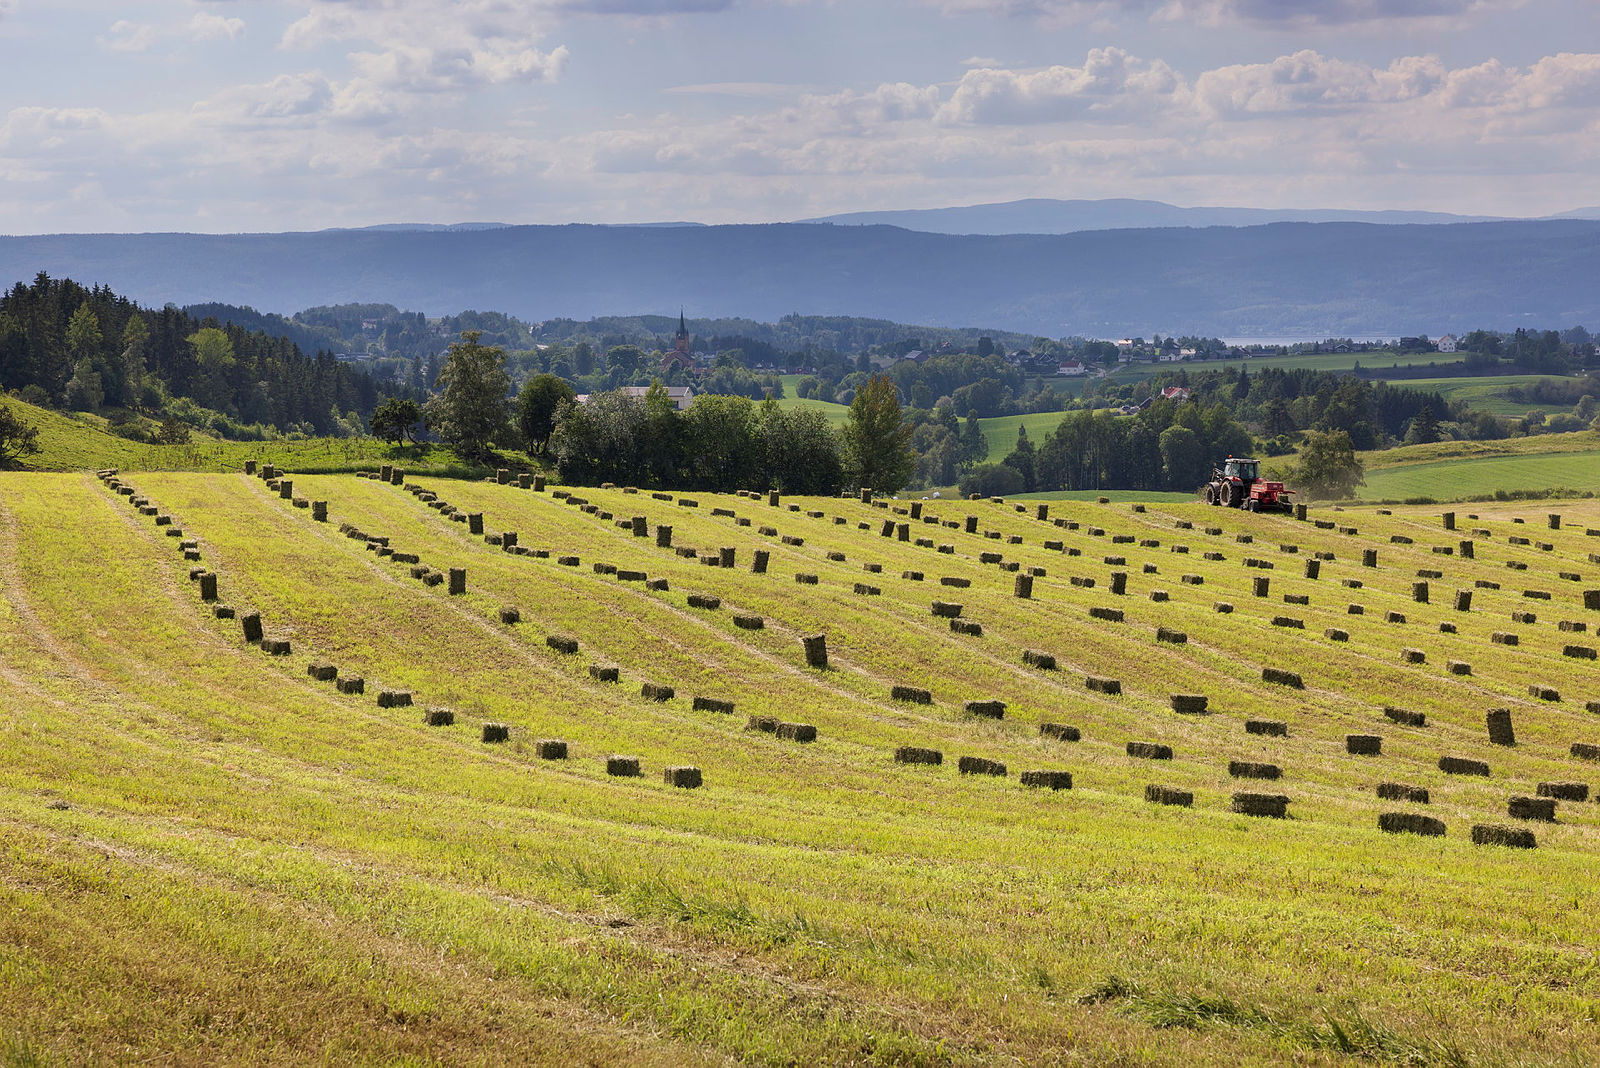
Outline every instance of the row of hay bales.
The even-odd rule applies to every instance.
[[[1359,754],[1369,754],[1378,752],[1382,741],[1374,736],[1352,735],[1346,739],[1347,751]],[[1298,687],[1303,685],[1296,674],[1266,668],[1263,673],[1264,680],[1278,682]],[[1332,553],[1319,553],[1318,559],[1306,561],[1306,574],[1308,578],[1317,578],[1320,572],[1320,559],[1332,559]],[[1471,596],[1470,591],[1457,591],[1455,606],[1460,611],[1470,610]],[[1429,598],[1426,584],[1413,584],[1413,599],[1425,604]],[[1470,667],[1464,663],[1452,661],[1449,666],[1453,674],[1470,674]],[[1593,748],[1579,744],[1573,747],[1573,756],[1582,756]],[[1583,647],[1576,647],[1565,654],[1574,657],[1583,657]],[[1025,662],[1038,663],[1038,654],[1030,652],[1025,653]],[[1564,622],[1563,630],[1579,630],[1582,625]],[[1437,571],[1418,572],[1428,578],[1442,577]],[[1283,552],[1298,553],[1298,546],[1283,546]],[[1375,554],[1368,556],[1364,562],[1371,566],[1376,566]],[[1307,599],[1290,596],[1290,603],[1307,603]],[[1451,634],[1455,629],[1448,625],[1442,625],[1440,630]],[[1463,545],[1463,556],[1471,556],[1471,548]],[[1272,566],[1264,561],[1254,561],[1259,566]],[[1409,659],[1418,662],[1421,658],[1414,654]],[[1565,574],[1562,576],[1576,580],[1578,576]],[[1239,540],[1248,542],[1250,536],[1244,535]],[[935,614],[941,614],[938,609],[946,606],[941,605],[935,608]],[[1482,837],[1475,828],[1475,840]],[[953,614],[959,614],[959,610],[952,613],[946,608],[946,613]],[[1180,525],[1193,525],[1180,520]],[[1534,690],[1536,695],[1540,689],[1535,686]],[[1176,706],[1181,698],[1174,701]],[[1489,837],[1494,838],[1493,834],[1489,832]]]
[[[324,661],[316,661],[307,666],[307,675],[318,681],[332,682],[342,694],[360,694],[365,692],[365,680],[360,676],[342,675],[336,666]],[[692,789],[703,786],[703,774],[697,766],[680,765],[663,768],[663,779],[669,786]],[[564,760],[570,757],[570,743],[559,739],[536,739],[532,745],[535,756],[548,760]],[[642,774],[640,758],[614,754],[606,758],[607,774],[618,777],[636,777]],[[414,702],[411,690],[379,689],[376,693],[376,705],[381,708],[411,707]],[[453,709],[429,705],[422,713],[423,724],[433,727],[448,727],[455,725],[456,715]],[[486,745],[510,741],[512,730],[509,724],[485,722],[480,725],[480,738]],[[368,535],[347,522],[341,529],[347,536],[363,540],[371,551],[389,550],[387,538]],[[450,594],[465,593],[465,568],[452,568],[449,575]],[[412,564],[414,577],[425,578],[426,569],[413,558],[389,551],[382,555],[401,557],[398,562]],[[381,473],[383,481],[403,486],[404,474],[390,469]],[[438,500],[437,496],[421,490],[413,490],[414,494],[431,506]],[[441,502],[437,509],[450,518],[455,519],[454,510]],[[552,647],[563,647],[565,640],[552,636]],[[530,480],[524,475],[522,488],[530,488]],[[650,684],[646,684],[646,697],[652,696]],[[542,477],[533,488],[543,489]],[[576,652],[576,641],[571,641],[570,651]],[[671,692],[667,689],[664,697],[670,698]],[[459,521],[468,522],[463,514]],[[514,608],[508,613],[518,615]],[[509,614],[502,610],[502,618]]]
[[[1279,681],[1291,685],[1304,685],[1298,682],[1298,677],[1290,673],[1284,673],[1280,672],[1275,675],[1270,670],[1264,673],[1264,678],[1268,681]],[[719,509],[717,511],[731,515],[731,510]],[[1363,751],[1352,747],[1351,752],[1358,752]],[[1352,746],[1358,744],[1356,741],[1350,741]],[[836,558],[843,554],[835,554]],[[1034,662],[1030,658],[1030,663]]]
[[[1263,673],[1265,681],[1275,681],[1290,685],[1301,685],[1294,674],[1269,669]],[[936,616],[959,617],[962,607],[945,602],[934,602],[933,611]],[[1180,642],[1185,639],[1181,633],[1168,631],[1164,628],[1158,630],[1157,639]],[[1470,666],[1462,662],[1453,662],[1449,665],[1453,674],[1470,674]],[[706,598],[691,598],[691,604],[703,607],[710,606]],[[1285,552],[1299,553],[1298,545],[1286,545],[1281,547]],[[1307,560],[1307,574],[1315,574],[1311,569],[1318,564],[1318,560]],[[1412,652],[1408,658],[1413,662],[1420,662],[1423,658],[1420,653]],[[734,514],[731,509],[718,509],[714,512],[730,516]],[[828,555],[835,559],[843,559],[843,553],[833,552]],[[1317,554],[1330,558],[1333,554]],[[1025,653],[1025,662],[1030,654]],[[822,513],[807,513],[817,515]]]
[[[1332,553],[1317,553],[1315,558],[1306,560],[1306,573],[1308,578],[1316,578],[1320,572],[1321,560],[1334,558]],[[1446,665],[1451,674],[1468,675],[1472,673],[1470,664],[1464,661],[1452,660]],[[1470,610],[1471,591],[1456,591],[1456,605],[1459,610]],[[1420,602],[1426,602],[1428,598],[1426,582],[1413,585],[1413,598]],[[959,615],[959,609],[941,602],[936,602],[934,610],[936,615],[947,614],[954,616]],[[1116,620],[1118,610],[1105,608],[1090,611],[1095,618]],[[1590,651],[1589,647],[1570,646],[1566,654],[1579,659]],[[1298,626],[1303,628],[1303,622],[1289,617],[1279,617],[1274,621],[1284,626]],[[1331,627],[1328,636],[1333,640],[1348,640],[1348,632]],[[1423,662],[1425,658],[1419,651],[1407,651],[1402,654],[1411,662],[1418,663]],[[1291,603],[1308,603],[1309,599],[1301,595],[1286,595],[1285,599]],[[1296,544],[1279,546],[1281,550],[1290,554],[1299,554],[1299,548]],[[1270,562],[1251,559],[1245,563],[1265,567],[1271,567]],[[1396,613],[1390,613],[1389,617],[1392,622],[1403,622],[1403,615]],[[976,517],[969,516],[966,525],[969,529],[976,529]],[[1018,595],[1031,595],[1031,582],[1024,593],[1019,582]],[[1265,580],[1257,579],[1258,593],[1264,593]],[[1432,570],[1418,573],[1437,578],[1441,573]],[[1179,526],[1192,529],[1192,523],[1185,520],[1178,520]],[[1443,624],[1440,629],[1448,633],[1455,631],[1452,625]],[[1124,536],[1120,535],[1113,540],[1131,541],[1135,539],[1130,535]],[[1254,539],[1251,535],[1241,534],[1239,540],[1247,542]],[[1370,565],[1376,565],[1375,556],[1369,556],[1364,562]],[[843,559],[843,553],[831,552],[829,556],[835,559]],[[929,521],[938,522],[937,516],[922,516],[918,516]],[[1147,539],[1140,544],[1160,545],[1157,541]],[[998,558],[996,554],[986,554],[992,563]],[[811,512],[807,514],[819,518],[822,512]],[[1125,580],[1125,574],[1112,578],[1115,585],[1117,577]],[[920,512],[920,502],[914,502],[918,507],[912,511]],[[725,509],[717,510],[732,515],[731,510]],[[1158,641],[1166,636],[1158,631]],[[895,510],[903,514],[909,509],[897,509]],[[1064,524],[1075,526],[1068,521],[1060,520]],[[1152,593],[1153,597],[1164,596],[1158,593]],[[1294,684],[1290,679],[1284,678],[1290,685]],[[1033,570],[1042,573],[1042,568]],[[953,628],[960,626],[952,623]],[[1215,528],[1219,533],[1221,528]],[[1028,576],[1019,576],[1020,579]]]
[[[184,529],[122,477],[117,469],[107,469],[96,472],[97,477],[106,487],[127,500],[140,514],[152,517],[159,529],[163,529],[168,537],[173,539],[184,561],[196,565],[189,568],[188,579],[195,584],[201,601],[210,606],[215,619],[230,620],[236,617],[235,608],[221,602],[218,573],[200,564],[202,557],[198,539],[187,536]],[[288,639],[267,639],[262,632],[258,614],[250,630],[254,635],[251,642],[270,655],[287,655],[291,648]]]

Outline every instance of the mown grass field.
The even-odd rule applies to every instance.
[[[1561,801],[1556,823],[1510,819],[1508,798],[1597,775],[1569,746],[1600,741],[1597,667],[1562,650],[1596,641],[1581,591],[1600,585],[1597,505],[1483,506],[1445,532],[1435,508],[1311,513],[1349,531],[1186,504],[1062,504],[926,503],[924,522],[853,500],[694,496],[698,506],[610,489],[578,491],[594,511],[513,487],[425,478],[417,484],[541,556],[506,553],[401,488],[347,476],[294,476],[293,495],[330,503],[325,524],[246,475],[144,473],[125,477],[184,533],[174,538],[89,474],[0,474],[0,1015],[0,1059],[25,1062],[792,1063],[974,1064],[1586,1063],[1600,1039],[1600,981],[1593,934],[1600,805]],[[217,574],[220,598],[293,648],[269,657],[200,599],[192,567]],[[466,568],[467,593],[429,585],[340,526],[348,523],[437,569]],[[1380,811],[1437,816],[1445,837],[1380,834]],[[1288,820],[1228,811],[1239,789],[1288,795]],[[1533,829],[1536,851],[1472,845],[1478,823]],[[746,728],[753,715],[815,726],[809,745]],[[982,635],[958,635],[929,613],[932,600],[957,602]],[[366,680],[359,696],[306,675],[315,660]],[[1485,711],[1511,708],[1518,744],[1490,745]],[[1382,780],[1427,788],[1429,805],[1379,800]],[[1022,772],[1070,770],[1071,790],[1025,788]],[[1231,778],[1230,760],[1279,765],[1277,782]],[[806,667],[799,638],[827,634],[829,670]],[[1028,600],[984,553],[1038,573]],[[1488,777],[1443,774],[1441,754],[1486,760]],[[1193,792],[1193,808],[1148,804],[1150,783]],[[940,749],[939,767],[897,764],[896,746]],[[958,774],[963,755],[1003,761],[1005,776]],[[1175,715],[1170,694],[1206,694],[1209,715]],[[664,784],[667,765],[700,767],[700,790]],[[1347,734],[1381,735],[1382,755],[1349,756]],[[1130,758],[1128,741],[1170,744],[1173,760]],[[608,776],[609,754],[637,756],[641,778]],[[1418,569],[1440,569],[1428,605],[1412,600]],[[1263,681],[1264,666],[1301,672],[1303,690]],[[1002,720],[963,712],[966,700],[1003,700]],[[1286,738],[1245,733],[1251,718],[1283,721]],[[567,760],[539,760],[537,739],[565,739]],[[891,700],[893,685],[927,688],[929,705]],[[380,708],[379,689],[410,691],[413,707]],[[1425,714],[1426,726],[1391,723],[1385,704]],[[1077,743],[1041,736],[1044,721],[1079,728]],[[734,702],[732,714],[693,709],[696,694]],[[453,726],[424,726],[423,707],[452,708]],[[1058,671],[1024,665],[1024,648],[1054,654]],[[484,722],[510,726],[506,744],[481,742]],[[1087,675],[1118,679],[1121,694],[1090,692]],[[595,563],[668,581],[655,591]],[[670,701],[645,700],[643,682],[674,686]],[[884,521],[907,524],[907,541],[879,535]],[[1559,701],[1534,700],[1530,682],[1559,689]],[[620,682],[598,681],[589,666],[616,665]],[[551,649],[548,636],[576,638],[577,654]],[[700,562],[728,547],[733,569]],[[647,538],[616,525],[644,515]]]

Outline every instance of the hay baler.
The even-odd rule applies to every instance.
[[[1200,488],[1200,498],[1206,503],[1219,506],[1242,508],[1251,512],[1292,511],[1294,507],[1288,497],[1295,491],[1287,489],[1282,482],[1264,480],[1260,477],[1258,460],[1247,458],[1230,457],[1214,465],[1210,481]]]

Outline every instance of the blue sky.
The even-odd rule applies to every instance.
[[[940,206],[1035,197],[1144,197],[1185,205],[1430,209],[1527,217],[1600,204],[1600,4],[1589,0],[373,0],[0,0],[0,232],[277,231],[396,222],[771,222],[845,211]]]

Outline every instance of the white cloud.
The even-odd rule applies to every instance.
[[[56,146],[64,142],[68,136],[85,131],[103,130],[111,120],[106,112],[97,108],[61,108],[26,106],[11,109],[0,124],[0,147],[11,153],[21,153],[30,145],[46,144]]]
[[[614,15],[645,17],[692,13],[703,13],[727,11],[736,5],[736,0],[554,0],[551,5],[562,10],[585,14]]]
[[[555,81],[568,57],[568,50],[563,46],[548,52],[504,42],[492,42],[481,48],[434,48],[402,44],[382,52],[353,52],[350,58],[360,77],[380,87],[418,92],[434,92],[520,82]]]
[[[953,13],[978,12],[1037,19],[1052,25],[1118,17],[1148,17],[1161,22],[1185,21],[1206,25],[1251,24],[1256,26],[1290,28],[1369,24],[1379,25],[1427,20],[1443,23],[1462,20],[1485,11],[1519,7],[1528,0],[921,0],[922,4]]]
[[[335,97],[335,87],[319,72],[280,75],[267,83],[232,87],[195,106],[194,115],[206,121],[226,125],[313,119],[329,112]]]
[[[1452,106],[1520,111],[1600,106],[1600,55],[1561,53],[1540,60],[1525,72],[1510,68],[1495,60],[1450,73],[1443,91],[1444,100]]]
[[[188,25],[188,33],[194,40],[203,41],[223,38],[234,40],[244,32],[245,24],[242,19],[235,17],[227,17],[208,12],[202,11],[194,14]]]
[[[136,23],[126,20],[118,20],[112,24],[104,34],[96,38],[97,43],[109,50],[115,52],[135,53],[147,51],[156,40],[156,30],[152,25]]]
[[[1182,202],[1447,207],[1508,213],[1535,196],[1545,211],[1573,206],[1600,161],[1600,56],[1560,53],[1519,67],[1495,62],[1451,68],[1436,56],[1406,56],[1373,66],[1307,49],[1260,62],[1186,71],[1164,60],[1109,48],[1090,51],[1079,61],[1036,69],[953,69],[948,83],[891,82],[828,93],[762,83],[711,83],[651,97],[669,112],[625,116],[565,134],[522,101],[514,115],[462,106],[476,90],[539,81],[566,56],[559,47],[537,46],[490,10],[490,23],[429,45],[398,29],[380,39],[355,36],[349,65],[320,54],[322,66],[212,92],[192,108],[158,112],[20,107],[0,116],[0,170],[8,201],[31,200],[55,225],[90,226],[81,206],[67,207],[69,190],[100,183],[131,222],[95,215],[102,228],[195,225],[202,204],[217,228],[308,226],[479,215],[516,221],[787,218],[882,205],[912,206],[1033,196],[1146,196]],[[680,93],[728,95],[737,114],[689,102],[673,115]]]
[[[313,49],[334,42],[358,46],[348,53],[352,77],[338,89],[334,108],[343,118],[376,121],[411,110],[416,94],[461,93],[485,87],[555,82],[570,57],[567,47],[540,48],[548,15],[543,5],[496,0],[315,0],[308,11],[285,30],[281,44],[287,50]]]
[[[1265,63],[1224,67],[1205,72],[1196,79],[1195,92],[1200,105],[1211,115],[1222,117],[1340,109],[1417,99],[1436,91],[1444,83],[1446,72],[1438,57],[1407,57],[1395,60],[1388,69],[1376,69],[1360,63],[1331,59],[1309,49]]]
[[[711,82],[667,87],[660,91],[665,94],[688,95],[705,95],[750,98],[779,98],[793,96],[806,87],[791,84],[762,82]]]
[[[1172,19],[1186,18],[1205,23],[1243,22],[1286,27],[1371,23],[1378,24],[1417,20],[1459,20],[1491,9],[1518,7],[1526,0],[1291,0],[1168,0],[1157,13],[1157,18]]]
[[[1091,49],[1082,67],[1054,66],[1030,73],[986,68],[966,72],[940,111],[939,118],[952,122],[1013,124],[1058,122],[1086,117],[1122,117],[1170,105],[1185,94],[1185,86],[1172,68],[1162,61],[1143,61],[1118,48]]]

